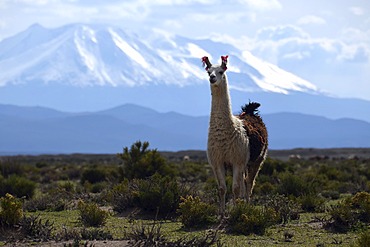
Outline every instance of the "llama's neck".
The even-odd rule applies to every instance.
[[[220,120],[221,118],[225,121],[232,121],[232,116],[231,103],[229,94],[227,78],[225,74],[222,82],[217,86],[211,86],[212,99],[211,110],[211,121],[216,118]]]

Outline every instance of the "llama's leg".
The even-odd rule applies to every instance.
[[[220,214],[223,219],[225,211],[226,189],[225,168],[225,165],[223,164],[212,164],[213,169],[217,182],[218,186],[218,190],[220,203]]]
[[[255,184],[255,180],[258,174],[258,173],[262,166],[263,161],[264,162],[266,154],[266,151],[264,151],[263,155],[260,156],[257,160],[253,162],[249,162],[247,166],[247,173],[245,181],[246,187],[246,195],[248,203],[250,201],[253,190]]]
[[[233,165],[233,183],[232,187],[233,193],[233,200],[235,204],[236,199],[240,198],[244,198],[245,192],[244,173],[244,166],[241,166]]]

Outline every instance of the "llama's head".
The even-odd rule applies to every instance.
[[[221,65],[212,65],[208,58],[206,56],[202,58],[203,65],[204,65],[207,72],[208,72],[209,78],[211,85],[220,85],[220,84],[224,78],[225,74],[225,72],[227,69],[227,60],[228,56],[221,56]]]

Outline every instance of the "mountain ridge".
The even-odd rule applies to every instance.
[[[163,151],[194,150],[206,150],[206,145],[209,116],[195,117],[172,112],[163,113],[144,107],[132,105],[122,105],[114,108],[96,112],[66,113],[55,111],[61,115],[50,115],[53,111],[47,108],[27,108],[23,111],[18,110],[19,114],[27,112],[27,114],[8,116],[2,110],[7,108],[0,104],[0,153],[11,153],[16,154],[35,153],[119,153],[123,147],[129,146],[136,141],[149,141],[153,147]],[[261,114],[269,131],[269,137],[270,149],[311,148],[360,147],[370,147],[370,122],[351,119],[342,119],[334,120],[324,117],[293,113],[275,113],[273,114]],[[37,113],[37,119],[31,115],[33,111]],[[145,116],[145,112],[150,114]]]

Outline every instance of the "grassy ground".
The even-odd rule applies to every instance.
[[[286,225],[280,225],[274,226],[268,229],[266,234],[262,236],[254,235],[245,236],[241,235],[233,235],[225,232],[225,230],[221,230],[220,238],[222,246],[231,247],[254,246],[258,247],[275,246],[305,246],[309,247],[316,246],[349,246],[355,242],[357,237],[357,233],[351,232],[344,234],[332,233],[322,228],[321,224],[312,220],[317,216],[323,216],[317,214],[303,213],[299,220],[293,221]],[[129,220],[128,218],[116,216],[110,216],[107,221],[106,225],[100,228],[105,232],[110,232],[115,240],[122,240],[127,239],[127,234],[131,232],[133,228],[153,224],[154,220]],[[53,212],[42,212],[28,213],[31,215],[37,215],[42,219],[54,222],[55,233],[63,231],[63,229],[73,229],[82,228],[78,220],[78,211],[74,210],[69,211]],[[180,222],[172,221],[159,221],[155,224],[160,224],[161,228],[161,232],[168,240],[176,240],[182,238],[188,238],[205,235],[210,229],[197,230],[191,231],[184,230]],[[62,246],[62,243],[49,242],[41,244],[44,246]],[[100,243],[95,243],[95,246],[109,246],[109,242],[105,241]],[[127,242],[111,241],[112,245],[124,244]],[[39,245],[31,241],[27,244]],[[0,242],[0,246],[6,244]],[[218,227],[214,225],[214,230]]]
[[[44,222],[48,220],[53,223],[53,236],[58,236],[68,231],[80,233],[84,229],[79,218],[76,202],[82,200],[87,203],[95,202],[107,210],[120,204],[112,197],[113,193],[118,193],[128,205],[144,212],[143,205],[152,205],[156,198],[164,198],[164,193],[158,195],[158,191],[167,191],[177,195],[199,195],[203,201],[210,204],[214,203],[216,183],[212,176],[212,171],[206,161],[204,152],[195,151],[191,153],[186,151],[164,155],[169,160],[156,159],[163,169],[158,169],[178,183],[169,183],[164,177],[156,180],[149,174],[143,178],[129,177],[130,171],[124,172],[122,161],[113,155],[91,155],[0,157],[0,192],[14,194],[24,202],[23,208],[27,215],[37,216]],[[350,197],[361,191],[370,193],[370,158],[360,158],[362,153],[370,154],[370,149],[362,150],[307,150],[298,149],[278,152],[271,151],[270,156],[282,157],[279,159],[267,159],[257,179],[254,195],[256,205],[263,205],[265,199],[272,200],[274,195],[287,195],[298,204],[298,211],[307,210],[300,214],[300,218],[285,225],[276,225],[269,228],[263,236],[255,235],[233,235],[220,227],[219,233],[222,246],[236,247],[241,246],[352,246],[359,236],[359,232],[350,232],[343,234],[333,233],[323,228],[321,223],[314,219],[329,217],[329,213],[311,214],[303,205],[310,205],[302,195],[314,195],[313,199],[317,206],[324,200],[326,207],[318,207],[314,212],[323,212],[346,197]],[[134,229],[142,229],[153,225],[154,220],[143,220],[143,215],[118,215],[112,213],[104,226],[96,229],[112,236],[113,240],[107,241],[93,241],[95,247],[104,246],[127,246],[127,240]],[[184,230],[180,221],[157,221],[155,224],[160,225],[161,234],[168,240],[188,239],[204,235],[219,228],[218,224],[204,230]],[[63,246],[65,242],[54,242],[40,243],[32,239],[5,245],[5,239],[10,239],[0,228],[0,246]],[[140,171],[142,162],[133,163],[134,171]],[[28,199],[25,195],[33,183],[35,187]],[[116,185],[123,185],[126,180],[131,184],[124,190]],[[292,153],[304,158],[287,160]],[[273,199],[277,205],[284,205],[285,200]],[[191,161],[181,161],[185,154],[190,155]],[[289,206],[290,200],[286,207],[294,213],[295,206]],[[231,195],[231,178],[229,180],[228,195]],[[350,208],[350,216],[358,209]],[[62,209],[75,209],[58,212],[53,211]],[[357,156],[347,160],[349,154]],[[46,211],[29,213],[37,209]],[[69,243],[73,242],[74,237],[69,237]],[[143,156],[140,161],[152,156]],[[370,227],[368,219],[364,225]],[[151,211],[150,217],[154,217],[155,213]],[[180,186],[186,184],[186,190]],[[161,190],[148,189],[153,188],[161,188]],[[47,239],[64,239],[52,237]],[[17,225],[13,230],[18,231]],[[169,200],[168,205],[174,202]]]

